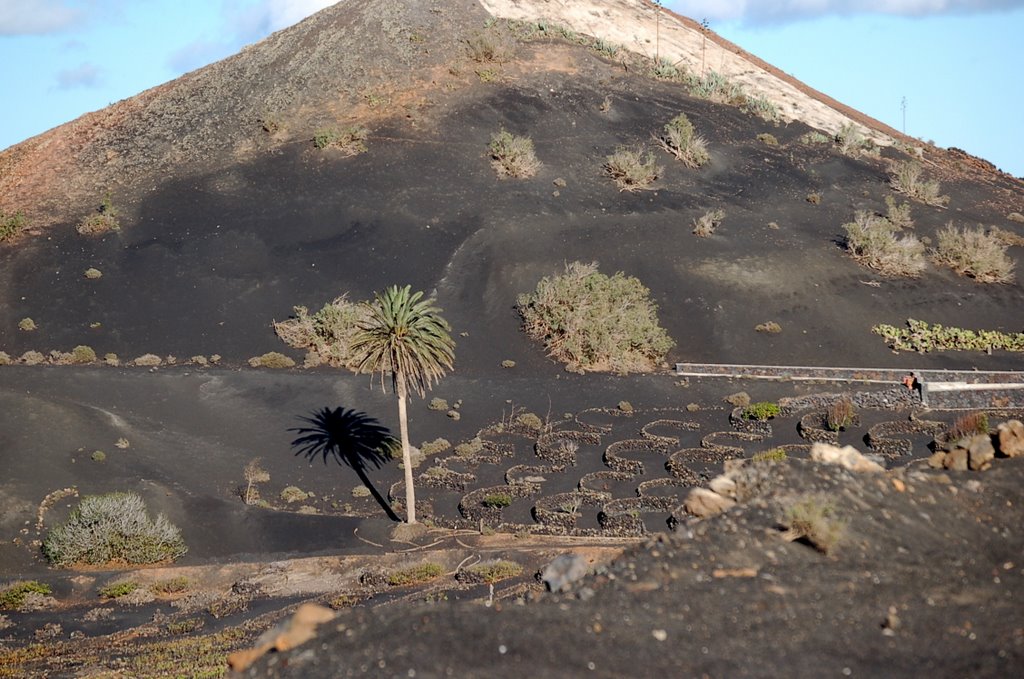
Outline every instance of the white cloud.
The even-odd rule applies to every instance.
[[[922,16],[946,14],[967,14],[1014,9],[1024,7],[1024,0],[777,0],[771,3],[760,0],[666,0],[663,4],[674,11],[697,20],[704,18],[712,20],[741,20],[747,23],[781,22],[819,17],[829,15],[882,14],[910,16]]]
[[[82,17],[82,11],[70,6],[65,0],[0,0],[0,35],[17,35],[53,33],[68,27]]]
[[[59,71],[57,75],[57,84],[60,89],[71,89],[77,87],[95,87],[101,84],[100,79],[101,72],[99,68],[93,64],[89,63],[83,63],[77,67]]]
[[[315,13],[329,6],[336,4],[338,0],[265,0],[264,5],[268,20],[268,27],[271,32],[290,26]]]
[[[226,0],[226,12],[229,22],[245,42],[261,38],[275,31],[288,27],[317,12],[338,2],[338,0],[259,0],[255,4],[244,3],[239,0]]]

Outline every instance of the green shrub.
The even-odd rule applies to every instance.
[[[27,221],[23,213],[19,211],[9,215],[0,210],[0,242],[4,242],[13,241],[26,225]]]
[[[393,572],[388,575],[388,584],[392,586],[403,586],[423,583],[440,577],[444,572],[443,567],[436,563],[429,562],[422,564]]]
[[[895,162],[890,169],[890,185],[893,190],[930,205],[944,207],[949,201],[949,197],[940,195],[940,184],[934,180],[926,180],[922,179],[923,169],[921,163],[913,160]]]
[[[509,46],[495,35],[482,32],[472,36],[465,40],[468,58],[478,63],[500,63],[509,59]]]
[[[12,584],[0,591],[0,609],[16,609],[21,608],[28,594],[36,594],[44,596],[48,596],[52,594],[52,589],[48,585],[35,581],[20,581]]]
[[[1010,247],[1016,246],[1020,247],[1024,247],[1024,237],[1012,231],[1001,228],[997,226],[992,226],[989,231],[989,234],[1005,246]]]
[[[366,128],[358,126],[351,126],[342,129],[332,128],[320,130],[314,135],[313,142],[315,147],[322,150],[331,147],[337,148],[346,156],[353,156],[367,151],[366,141],[370,133]]]
[[[103,274],[100,270],[92,267],[90,267],[83,273],[84,277],[91,280],[95,280],[101,278]]]
[[[741,86],[731,81],[726,77],[714,71],[709,70],[702,77],[690,79],[690,95],[700,98],[734,105],[746,103],[746,99]]]
[[[512,494],[499,492],[486,495],[481,502],[485,507],[494,508],[504,508],[510,506],[513,502]]]
[[[500,581],[519,576],[523,573],[523,568],[520,564],[510,561],[502,560],[482,562],[471,566],[465,569],[469,573],[476,579],[488,584],[493,584]]]
[[[799,140],[802,143],[810,145],[831,143],[833,139],[818,131],[810,131],[801,136]]]
[[[447,411],[449,408],[449,404],[445,399],[434,397],[429,401],[428,405],[428,409],[435,411]]]
[[[662,134],[657,140],[661,147],[689,167],[698,168],[706,164],[710,161],[706,140],[695,134],[693,125],[684,113],[680,113],[665,125]]]
[[[155,367],[161,365],[163,362],[163,358],[154,354],[148,353],[135,358],[132,362],[135,366],[144,367]]]
[[[33,319],[29,317],[27,317],[20,320],[18,326],[21,331],[31,332],[39,328]]]
[[[540,163],[536,156],[532,139],[524,136],[515,136],[503,129],[497,133],[493,134],[489,146],[492,165],[500,177],[527,178],[533,176],[540,167]]]
[[[638,149],[632,149],[625,147],[618,147],[612,155],[607,156],[603,168],[606,175],[616,182],[621,191],[635,191],[647,188],[659,177],[664,168],[657,166],[653,156]]]
[[[830,553],[844,538],[846,524],[836,514],[834,506],[829,502],[813,497],[808,497],[786,508],[783,525],[787,529],[786,538],[792,540],[805,540],[824,554]]]
[[[38,365],[46,361],[46,357],[38,351],[30,350],[22,354],[19,360],[22,364],[29,365]]]
[[[980,227],[973,229],[958,229],[950,222],[945,228],[938,233],[938,247],[935,254],[937,261],[948,266],[959,275],[967,276],[983,283],[1008,283],[1013,281],[1015,261],[1006,255],[1007,246],[997,236],[987,233]]]
[[[104,451],[100,450],[96,450],[90,455],[90,459],[96,462],[104,462],[106,459],[106,455]]]
[[[919,277],[928,265],[924,245],[912,234],[897,236],[895,227],[886,218],[877,216],[865,211],[858,211],[853,221],[842,226],[846,232],[846,246],[851,255],[862,265],[875,270],[886,276]]]
[[[633,413],[634,409],[633,405],[628,401],[622,400],[617,405],[618,410],[625,413]]]
[[[72,362],[76,364],[87,364],[97,362],[97,357],[96,352],[90,347],[86,345],[78,345],[71,351]]]
[[[835,135],[834,140],[843,154],[850,155],[861,152],[869,146],[869,142],[865,136],[861,128],[852,123],[845,123]]]
[[[518,296],[517,306],[524,322],[524,329],[531,338],[543,342],[550,355],[574,371],[609,371],[617,373],[644,372],[656,369],[674,343],[658,324],[656,305],[650,299],[648,289],[635,278],[626,276],[620,272],[610,277],[599,272],[596,263],[573,262],[567,265],[563,275],[543,278],[532,293]]]
[[[469,441],[461,443],[455,446],[454,451],[455,454],[460,457],[470,457],[479,453],[484,450],[483,440],[479,437],[475,437]]]
[[[767,322],[759,324],[755,327],[755,331],[758,332],[768,334],[777,334],[781,332],[782,328],[780,324],[774,321],[767,321]]]
[[[10,365],[14,362],[10,355],[5,352],[0,351],[0,366],[5,366]]]
[[[1013,352],[1024,352],[1024,333],[1005,333],[998,331],[981,330],[977,331],[953,327],[945,327],[939,324],[930,325],[926,322],[908,318],[906,328],[899,328],[885,324],[880,324],[873,327],[872,332],[883,337],[889,346],[896,351],[912,351],[923,353],[934,351],[977,351],[990,352],[994,350],[1001,350]]]
[[[544,425],[542,419],[534,413],[529,412],[519,414],[516,418],[517,423],[533,431],[538,431],[542,429]]]
[[[506,359],[501,362],[501,367],[506,369],[510,369],[515,367],[517,363],[513,360]]]
[[[115,563],[144,564],[172,560],[184,554],[187,550],[179,530],[160,514],[155,521],[150,519],[144,502],[140,496],[131,492],[116,492],[103,495],[85,496],[72,512],[67,522],[49,532],[42,544],[43,553],[53,565],[61,567],[77,564],[98,565]]]
[[[751,457],[754,462],[775,462],[784,461],[788,458],[786,451],[782,448],[774,448],[769,450],[756,453]]]
[[[287,486],[280,492],[279,496],[281,500],[289,504],[305,501],[310,495],[296,486]]]
[[[749,420],[765,421],[779,415],[781,411],[780,407],[776,403],[764,401],[750,404],[742,412],[742,418]]]
[[[108,193],[102,201],[96,212],[82,219],[76,227],[77,232],[83,235],[97,235],[120,229],[120,224],[118,218],[118,212],[112,203],[111,197]]]
[[[706,238],[711,236],[721,224],[726,215],[723,210],[718,209],[707,212],[698,218],[694,218],[692,234],[702,238]]]
[[[421,452],[425,455],[435,455],[448,450],[451,448],[451,443],[446,439],[442,438],[438,438],[430,442],[424,442],[420,447]]]
[[[805,199],[809,203],[814,205],[818,205],[822,202],[822,197],[821,193],[817,192],[812,192],[807,195]]]
[[[650,74],[654,77],[660,80],[681,80],[684,76],[684,72],[679,68],[677,64],[671,62],[666,59],[662,58],[654,61],[651,67]]]
[[[767,133],[762,133],[757,135],[757,140],[762,143],[766,145],[773,146],[778,146],[779,144],[778,140],[773,134]]]
[[[756,95],[754,96],[746,95],[741,106],[742,110],[754,114],[766,121],[775,123],[779,121],[781,117],[777,106],[771,101],[762,95]]]
[[[295,361],[289,357],[277,352],[269,352],[259,356],[250,358],[248,361],[249,365],[254,368],[287,369],[295,366]]]
[[[100,597],[111,599],[117,599],[128,595],[134,592],[141,587],[138,583],[130,581],[123,581],[110,584],[97,590]]]
[[[355,370],[358,365],[358,358],[352,354],[351,344],[360,330],[360,325],[370,317],[367,305],[349,302],[344,295],[326,304],[316,314],[310,315],[306,307],[298,306],[293,308],[294,316],[288,320],[273,323],[276,334],[289,346],[307,351],[305,363],[310,367],[326,363],[333,367],[343,367]]]

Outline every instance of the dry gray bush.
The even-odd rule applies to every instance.
[[[927,266],[926,250],[923,244],[913,235],[897,236],[897,230],[886,218],[874,215],[866,211],[858,211],[855,215],[854,221],[843,225],[846,232],[846,248],[859,263],[884,275],[914,278],[919,277]]]
[[[938,246],[935,252],[935,259],[940,263],[948,266],[960,275],[967,276],[983,283],[1008,283],[1014,280],[1015,261],[1006,255],[1007,246],[997,235],[987,233],[980,227],[973,229],[957,229],[951,221],[945,228],[938,233]]]
[[[515,136],[503,129],[493,134],[489,146],[492,165],[500,177],[527,178],[533,176],[541,165],[536,156],[532,139],[524,136]]]
[[[709,211],[703,215],[693,220],[693,234],[699,237],[704,238],[711,236],[720,225],[726,216],[723,210],[718,209]]]
[[[72,512],[67,522],[49,532],[42,544],[43,553],[53,565],[61,567],[77,564],[96,565],[114,563],[141,564],[153,563],[175,559],[187,551],[179,529],[173,525],[161,514],[154,520],[150,518],[145,503],[138,494],[131,492],[116,492],[103,495],[85,496]]]
[[[923,169],[921,163],[914,160],[894,162],[890,170],[890,186],[896,191],[929,205],[941,207],[947,205],[950,197],[941,195],[939,181],[923,179]]]

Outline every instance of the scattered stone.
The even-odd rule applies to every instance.
[[[305,603],[298,608],[292,618],[278,625],[261,635],[252,649],[238,651],[229,655],[227,659],[230,667],[236,672],[245,670],[257,659],[272,650],[283,652],[296,647],[313,638],[319,625],[333,620],[337,614],[331,609],[311,603]]]
[[[946,453],[940,450],[935,452],[928,458],[927,463],[930,468],[937,469],[945,468],[945,463]]]
[[[968,460],[968,465],[971,470],[978,471],[986,470],[990,467],[995,456],[995,450],[992,444],[990,436],[986,434],[982,434],[971,437],[967,442]]]
[[[999,453],[1004,457],[1015,457],[1024,456],[1024,424],[1019,420],[1011,420],[1001,423],[997,428],[998,435]]]
[[[563,592],[571,589],[572,584],[585,576],[589,570],[589,565],[583,557],[575,554],[564,554],[555,558],[544,570],[542,574],[542,579],[550,592]]]
[[[736,482],[728,475],[723,474],[716,477],[709,482],[709,488],[714,492],[726,498],[735,499],[737,488]]]
[[[841,448],[825,443],[817,442],[812,445],[811,454],[811,459],[817,462],[828,464],[837,464],[851,471],[859,473],[871,473],[884,472],[884,467],[870,459],[851,446]]]
[[[943,466],[945,469],[953,471],[966,471],[968,468],[968,451],[963,448],[957,448],[945,455]]]
[[[703,488],[695,488],[690,491],[683,505],[686,512],[701,519],[724,512],[735,506],[736,502],[711,490]]]
[[[892,484],[894,488],[897,492],[902,493],[906,491],[906,485],[903,481],[899,479],[893,478],[892,480]]]
[[[736,407],[745,407],[750,405],[751,401],[750,395],[746,391],[742,391],[726,396],[724,401]]]

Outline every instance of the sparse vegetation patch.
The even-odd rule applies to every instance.
[[[607,176],[614,180],[622,191],[635,191],[647,188],[659,177],[664,168],[657,166],[653,156],[649,153],[645,153],[640,149],[633,149],[626,147],[620,147],[611,155],[607,156],[604,166],[604,171]]]
[[[370,133],[366,128],[358,126],[352,126],[341,129],[331,128],[320,130],[314,135],[313,142],[317,149],[337,148],[346,156],[354,156],[367,151],[366,141]]]
[[[27,223],[27,221],[23,213],[19,212],[9,215],[0,210],[0,242],[6,242],[13,241],[19,233],[23,230]]]
[[[1024,333],[1005,333],[998,331],[982,330],[978,331],[954,327],[945,327],[939,324],[930,325],[926,322],[908,318],[905,329],[885,324],[880,324],[873,327],[872,332],[883,337],[888,345],[894,350],[927,353],[931,351],[979,351],[990,352],[994,350],[1001,350],[1013,352],[1024,352]]]
[[[96,212],[82,219],[76,227],[77,232],[83,235],[96,235],[119,230],[120,226],[117,209],[113,206],[111,197],[108,193],[102,201]]]
[[[718,209],[708,211],[703,215],[694,219],[692,233],[701,238],[706,238],[711,236],[721,224],[726,216],[724,210]]]
[[[441,565],[433,562],[428,562],[419,565],[395,571],[388,575],[388,584],[392,586],[404,586],[408,585],[419,584],[433,580],[443,575],[444,571]]]
[[[765,421],[779,415],[781,411],[780,407],[776,403],[764,401],[750,404],[743,409],[742,413],[742,417],[748,420]]]
[[[501,130],[497,133],[493,134],[489,146],[492,165],[500,177],[527,178],[533,176],[540,167],[540,163],[536,156],[532,139],[524,136],[515,136],[505,130]]]
[[[256,368],[284,369],[294,367],[296,362],[291,358],[278,352],[269,352],[260,356],[249,358],[248,363],[251,367]]]
[[[48,596],[53,593],[49,585],[36,581],[20,581],[12,584],[0,591],[0,609],[19,609],[30,595]]]
[[[619,272],[610,277],[599,272],[596,263],[573,262],[567,265],[563,275],[542,278],[533,293],[519,295],[517,306],[524,322],[524,329],[530,337],[543,343],[551,356],[567,364],[569,370],[577,371],[646,372],[655,368],[674,344],[658,323],[656,306],[650,299],[649,290],[637,279]]]

